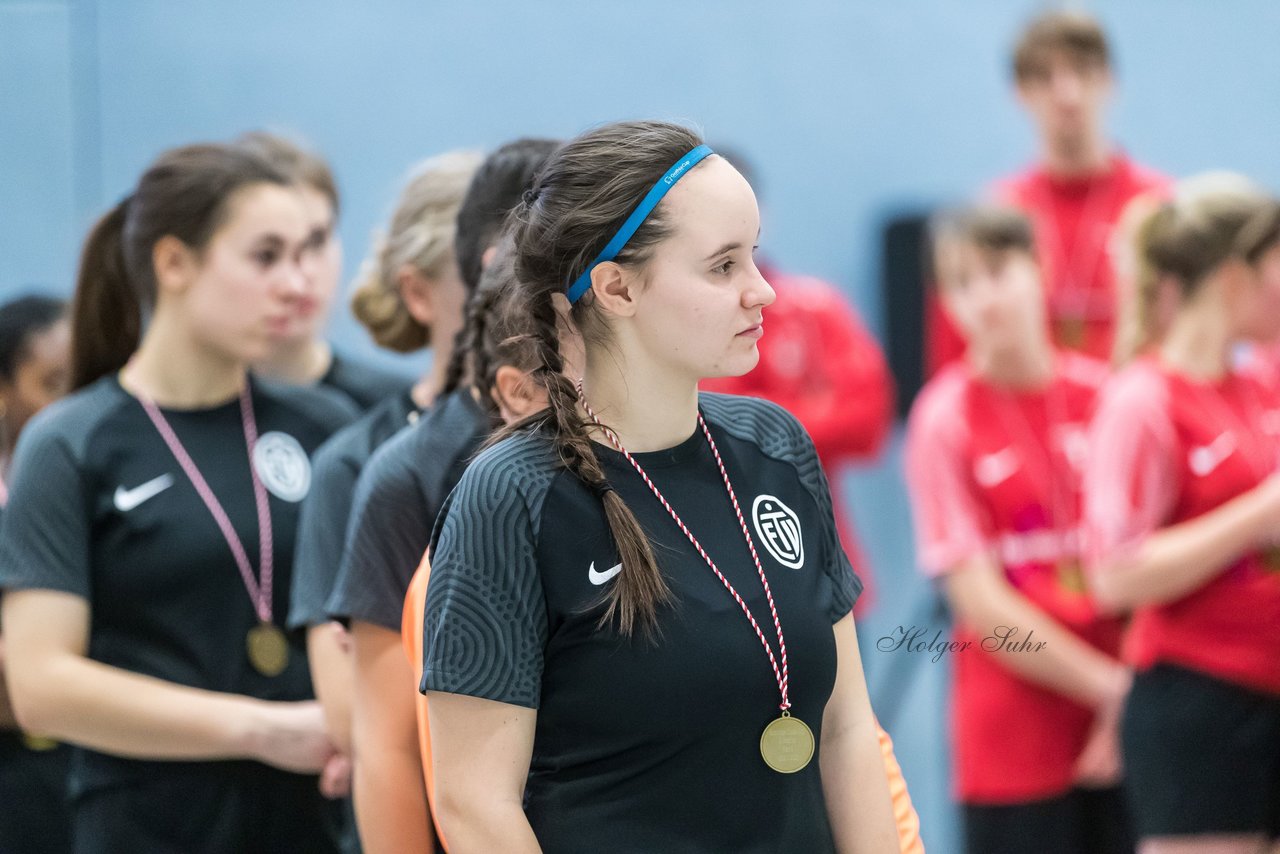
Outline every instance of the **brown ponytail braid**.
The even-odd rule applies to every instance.
[[[561,463],[600,498],[623,567],[607,595],[608,606],[600,624],[615,622],[622,634],[631,635],[638,626],[648,631],[656,625],[657,610],[671,599],[671,591],[658,566],[649,539],[633,512],[609,485],[579,407],[575,383],[565,376],[557,320],[556,300],[597,255],[653,185],[679,157],[701,143],[701,139],[687,128],[663,122],[624,122],[601,126],[568,142],[551,156],[524,202],[514,210],[515,276],[527,296],[525,304],[539,355],[534,377],[548,392],[549,408],[510,428],[539,424],[552,438]],[[615,259],[618,264],[639,266],[648,260],[655,245],[671,234],[660,204]],[[598,347],[608,344],[607,329],[589,292],[572,307],[571,316],[587,343]]]

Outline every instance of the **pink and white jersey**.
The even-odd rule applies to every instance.
[[[1140,360],[1113,379],[1104,392],[1091,434],[1085,496],[1089,570],[1099,573],[1136,552],[1152,533],[1207,513],[1256,486],[1280,467],[1280,390],[1257,371],[1241,370],[1218,382],[1198,382],[1175,373],[1153,358]],[[1173,602],[1136,609],[1125,645],[1125,658],[1140,669],[1165,661],[1257,690],[1280,694],[1280,555],[1273,545],[1261,543],[1202,586]]]
[[[930,382],[917,400],[908,425],[906,463],[920,562],[927,573],[938,577],[977,556],[990,557],[1001,566],[1011,586],[1054,619],[1107,654],[1118,654],[1120,623],[1101,618],[1084,585],[1081,570],[1081,477],[1087,450],[1087,430],[1098,390],[1108,374],[1104,364],[1078,354],[1060,353],[1055,360],[1055,377],[1046,388],[1025,392],[996,387],[974,375],[966,362],[953,363]],[[1092,711],[1014,674],[981,644],[994,628],[957,625],[954,640],[972,645],[954,657],[953,728],[959,798],[966,803],[1016,803],[1059,795],[1073,786],[1075,764],[1092,724]]]

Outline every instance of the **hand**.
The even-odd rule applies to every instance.
[[[1093,725],[1075,765],[1075,782],[1087,788],[1105,788],[1118,784],[1123,776],[1119,731],[1124,705],[1132,680],[1132,673],[1126,668],[1118,667],[1111,681],[1111,687],[1096,709]]]
[[[336,753],[329,758],[321,772],[319,782],[319,789],[323,797],[332,800],[348,797],[351,793],[352,773],[353,769],[351,759],[345,754]]]
[[[319,774],[337,753],[327,735],[323,713],[319,703],[313,700],[298,702],[261,702],[256,705],[256,719],[251,736],[250,753],[254,758],[280,769],[301,774]]]

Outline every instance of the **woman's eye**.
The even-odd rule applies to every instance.
[[[266,268],[275,264],[279,258],[279,253],[273,250],[270,250],[257,253],[256,260],[262,267]]]
[[[713,268],[713,272],[722,275],[727,275],[734,265],[734,261],[730,259]]]

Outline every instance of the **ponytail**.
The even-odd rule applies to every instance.
[[[647,535],[633,512],[610,485],[594,449],[585,421],[578,409],[578,394],[572,381],[564,375],[564,363],[559,347],[559,334],[556,312],[549,292],[544,291],[531,309],[541,361],[533,376],[548,392],[549,409],[529,417],[524,423],[539,422],[547,425],[559,457],[567,469],[601,498],[607,522],[623,568],[606,594],[607,607],[599,622],[600,628],[616,621],[619,631],[626,636],[632,636],[638,626],[649,632],[656,626],[658,608],[672,599],[672,593],[658,566]],[[518,429],[524,424],[515,424],[510,429]]]
[[[103,216],[93,227],[83,249],[72,310],[72,389],[80,389],[122,368],[139,345],[145,316],[154,308],[158,290],[151,254],[158,240],[171,235],[193,250],[202,251],[229,215],[229,200],[242,188],[257,184],[289,185],[287,179],[251,151],[221,144],[197,144],[165,151],[146,169],[133,193]]]
[[[606,593],[607,608],[599,625],[615,623],[622,634],[630,637],[639,626],[649,633],[656,629],[658,609],[672,599],[672,592],[660,570],[648,538],[633,512],[609,485],[579,407],[577,389],[564,374],[556,302],[582,274],[676,160],[702,143],[700,136],[686,128],[666,122],[620,122],[595,128],[558,148],[539,171],[531,190],[510,214],[515,244],[514,276],[529,295],[524,302],[533,331],[528,334],[538,355],[534,378],[548,393],[548,409],[525,420],[525,424],[542,426],[554,444],[562,465],[600,498],[621,565],[621,572]],[[670,235],[673,226],[659,204],[627,240],[614,262],[636,268],[649,260],[656,246]],[[611,333],[590,292],[571,305],[570,317],[589,349],[609,346]]]
[[[130,199],[126,199],[108,212],[93,227],[83,249],[72,308],[71,389],[80,389],[122,368],[139,345],[142,323],[142,310],[137,292],[129,280],[124,249],[124,234]]]
[[[1131,281],[1121,304],[1113,349],[1113,363],[1116,368],[1122,367],[1157,344],[1164,335],[1167,320],[1161,311],[1171,290],[1177,291],[1169,280],[1150,259],[1150,249],[1154,241],[1168,225],[1171,209],[1148,197],[1142,197],[1145,201],[1135,200],[1135,207],[1130,208],[1122,218],[1119,228],[1122,233],[1129,232],[1124,249],[1130,253]]]
[[[647,535],[633,512],[611,486],[597,456],[584,419],[578,409],[578,394],[572,381],[564,375],[565,365],[560,349],[560,330],[551,291],[534,292],[526,305],[532,345],[537,354],[531,378],[547,391],[548,408],[500,430],[492,439],[494,443],[520,430],[542,427],[552,439],[559,459],[564,467],[600,498],[613,541],[617,549],[622,569],[606,595],[607,607],[598,624],[602,628],[614,622],[622,635],[633,636],[638,626],[648,635],[656,626],[658,608],[672,600],[672,593],[658,565]],[[590,303],[590,295],[579,303]]]
[[[1134,232],[1135,280],[1122,314],[1122,324],[1117,336],[1116,357],[1121,363],[1159,342],[1172,321],[1178,304],[1194,299],[1213,272],[1232,257],[1254,265],[1263,251],[1280,241],[1280,204],[1243,176],[1232,173],[1212,172],[1179,181],[1172,199],[1146,215]]]

